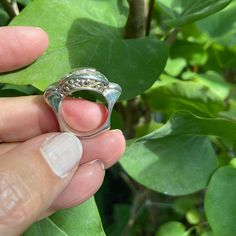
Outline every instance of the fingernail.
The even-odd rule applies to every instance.
[[[26,37],[26,39],[31,41],[32,44],[33,42],[36,46],[40,41],[40,44],[42,40],[42,36],[47,37],[46,34],[46,33],[42,28],[38,27],[24,27],[27,29],[23,30],[22,30],[21,34],[22,34],[25,39]]]
[[[102,161],[98,159],[96,160],[94,160],[88,163],[88,164],[93,165],[97,164],[102,168],[100,169],[105,170],[105,167]]]
[[[110,130],[113,132],[119,133],[123,135],[123,132],[119,129]]]
[[[38,35],[36,34],[41,33],[42,33],[43,30],[41,28],[37,27],[25,27],[25,30],[20,33],[24,34],[24,36],[30,39],[36,40]]]
[[[69,133],[65,132],[54,136],[48,139],[46,139],[41,148],[41,152],[44,158],[47,162],[50,168],[55,174],[61,178],[63,178],[67,176],[70,172],[79,162],[82,156],[82,145],[80,141],[76,136],[71,133]]]

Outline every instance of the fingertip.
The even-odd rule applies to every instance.
[[[39,46],[38,51],[38,55],[36,56],[39,56],[43,54],[46,50],[48,48],[49,42],[48,34],[43,29],[39,27],[28,27],[31,28],[32,32],[33,41],[35,44],[35,46]],[[38,39],[35,38],[38,37]]]
[[[17,69],[27,65],[35,61],[38,57],[44,53],[48,46],[48,37],[46,32],[42,29],[38,27],[20,26],[9,26],[5,27],[0,27],[0,45],[1,43],[0,52],[0,71],[5,72]]]
[[[122,134],[121,130],[115,129],[117,130],[111,130],[108,132],[107,133],[108,137],[106,139],[107,145],[109,149],[108,152],[111,153],[112,153],[106,160],[105,164],[106,168],[109,168],[111,166],[121,158],[124,153],[125,149],[126,143],[123,133]]]
[[[93,159],[101,159],[104,164],[106,169],[113,165],[120,159],[124,152],[125,148],[125,139],[121,131],[119,130],[111,130],[103,133],[90,139],[85,140],[81,140],[84,148],[83,157],[81,161],[83,163],[89,161]]]
[[[104,164],[99,160],[94,160],[92,161],[84,164],[80,166],[75,174],[69,184],[60,195],[54,202],[51,207],[52,210],[56,210],[64,208],[69,208],[77,205],[80,204],[95,194],[100,187],[102,185],[105,173],[104,166]]]
[[[69,126],[76,130],[83,132],[93,130],[101,126],[105,121],[107,117],[108,113],[107,109],[104,105],[88,101],[87,100],[71,98],[66,98],[62,103],[61,110],[63,118]]]

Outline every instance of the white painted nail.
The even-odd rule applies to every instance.
[[[43,156],[47,162],[49,166],[54,173],[61,178],[63,178],[67,176],[70,172],[79,162],[82,156],[82,145],[80,141],[76,136],[71,133],[69,133],[65,132],[54,136],[47,139],[45,141],[40,149]]]

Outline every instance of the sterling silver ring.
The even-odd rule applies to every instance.
[[[93,68],[80,68],[72,71],[67,75],[57,82],[53,84],[46,89],[44,93],[44,97],[47,104],[51,107],[55,114],[58,120],[60,127],[61,131],[68,131],[73,133],[79,137],[90,137],[98,134],[110,128],[110,121],[112,109],[120,95],[122,91],[121,87],[118,84],[109,82],[107,78],[102,74]],[[96,129],[91,131],[85,132],[78,131],[69,126],[64,120],[60,110],[62,102],[66,97],[77,91],[81,91],[84,90],[93,91],[102,95],[105,99],[107,103],[108,115],[104,124],[100,127]]]

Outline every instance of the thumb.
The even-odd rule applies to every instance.
[[[0,156],[0,235],[13,236],[19,235],[41,215],[47,210],[54,200],[66,186],[70,180],[82,156],[82,146],[79,139],[71,133],[54,133],[40,136],[27,141],[19,145],[10,151]]]

